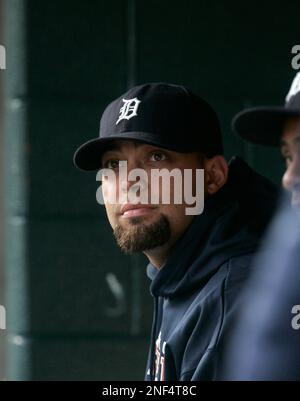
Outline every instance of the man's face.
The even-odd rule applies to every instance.
[[[300,118],[290,118],[286,123],[284,129],[281,142],[281,152],[285,161],[286,165],[286,171],[282,179],[282,183],[284,188],[290,192],[292,196],[292,205],[300,214]]]
[[[170,179],[170,204],[163,204],[161,200],[161,185],[159,195],[159,201],[153,205],[150,200],[144,205],[139,204],[139,208],[132,209],[125,196],[133,185],[140,181],[130,181],[120,175],[119,161],[126,161],[128,174],[134,169],[140,168],[146,172],[148,178],[147,183],[148,193],[151,194],[151,170],[156,169],[166,169],[170,171],[176,168],[181,170],[188,169],[196,170],[201,168],[201,159],[199,153],[180,153],[145,144],[127,140],[115,140],[102,157],[102,167],[112,169],[117,177],[115,181],[103,176],[102,189],[108,196],[112,193],[116,193],[116,203],[111,204],[104,199],[108,218],[119,246],[127,253],[146,251],[168,244],[172,246],[183,233],[191,222],[194,216],[185,214],[187,205],[184,201],[180,204],[174,204],[174,181]],[[194,192],[195,174],[193,174],[192,186]]]

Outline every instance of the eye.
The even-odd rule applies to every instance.
[[[166,159],[166,155],[162,152],[158,151],[154,151],[156,152],[153,152],[150,158],[151,161],[158,162]]]
[[[117,159],[112,159],[108,160],[103,163],[103,167],[106,168],[115,170],[116,169],[119,167],[119,160]]]

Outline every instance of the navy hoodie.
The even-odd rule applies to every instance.
[[[224,380],[286,380],[300,381],[300,316],[299,312],[300,296],[300,229],[299,218],[290,207],[290,199],[285,200],[288,204],[283,203],[269,231],[265,245],[269,252],[264,252],[256,262],[255,273],[251,279],[246,291],[244,304],[237,328],[230,342],[230,346],[228,350],[228,359],[224,369]]]
[[[154,316],[152,328],[151,341],[145,380],[212,380],[220,378],[224,346],[230,334],[236,311],[239,305],[239,297],[244,283],[249,276],[251,259],[258,246],[260,238],[270,219],[276,204],[277,192],[273,184],[253,171],[248,165],[239,158],[234,158],[229,165],[229,178],[225,186],[206,200],[203,213],[195,217],[183,235],[178,241],[163,266],[159,270],[149,263],[147,273],[151,281],[150,291],[154,299]]]

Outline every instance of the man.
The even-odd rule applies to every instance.
[[[286,99],[285,107],[260,107],[248,109],[241,112],[233,119],[233,129],[243,138],[253,143],[275,147],[280,147],[282,156],[286,164],[286,171],[282,180],[283,187],[291,193],[292,201],[292,205],[296,210],[300,211],[300,73],[298,73],[294,79]]]
[[[106,169],[102,174],[102,189],[107,215],[118,244],[126,253],[143,252],[149,259],[147,274],[152,281],[150,290],[154,300],[154,315],[150,348],[145,380],[197,380],[218,378],[223,354],[223,345],[229,334],[238,303],[240,291],[249,274],[249,265],[270,216],[273,204],[274,190],[272,184],[254,172],[241,160],[237,158],[228,165],[224,157],[221,133],[218,118],[209,104],[184,87],[162,83],[153,83],[135,87],[108,105],[103,114],[100,126],[100,137],[83,144],[74,154],[74,164],[82,170]],[[185,187],[199,194],[199,185],[204,199],[204,211],[200,208],[197,215],[187,213],[188,201],[175,202],[173,196],[169,203],[164,203],[160,194],[156,202],[129,202],[125,196],[134,187],[140,184],[139,192],[156,192],[149,177],[155,169],[167,172],[179,171],[184,176],[180,189],[172,181],[165,185],[158,184],[159,190],[175,196]],[[138,168],[143,180],[131,180],[120,171],[125,162],[129,173]],[[197,174],[199,170],[204,170],[203,188]],[[115,202],[108,202],[112,195],[116,195]],[[185,176],[186,169],[194,174]]]
[[[256,271],[260,272],[255,274],[247,290],[247,294],[238,327],[231,346],[228,351],[228,357],[224,378],[239,380],[300,380],[300,277],[299,261],[300,257],[300,222],[294,212],[300,217],[300,73],[298,73],[293,82],[284,107],[262,107],[246,110],[238,114],[233,121],[233,128],[242,137],[254,143],[280,147],[283,158],[286,164],[286,171],[282,179],[283,186],[290,194],[290,200],[294,213],[285,203],[272,225],[265,245],[271,250],[257,261]]]

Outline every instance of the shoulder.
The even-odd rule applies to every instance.
[[[248,253],[230,258],[227,262],[227,274],[225,282],[225,290],[227,291],[235,289],[244,285],[244,283],[248,281],[252,274],[254,269],[255,264],[254,262],[258,254],[252,253]]]

